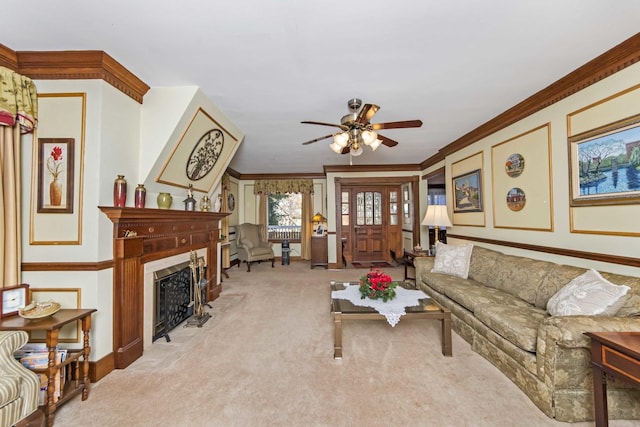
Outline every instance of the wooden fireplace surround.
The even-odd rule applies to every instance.
[[[203,248],[207,248],[207,286],[206,290],[207,302],[218,298],[222,288],[217,279],[217,245],[220,240],[219,221],[230,213],[200,212],[156,209],[98,207],[113,222],[113,337],[114,367],[120,369],[124,369],[143,354],[144,293],[144,263]]]

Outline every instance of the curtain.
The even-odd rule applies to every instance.
[[[268,195],[264,194],[257,195],[258,201],[258,224],[264,224],[263,231],[263,240],[267,240],[267,199]]]
[[[256,180],[254,184],[254,194],[273,194],[296,193],[306,193],[313,194],[313,180],[309,179],[287,179],[283,180]]]
[[[301,213],[302,217],[301,236],[301,258],[304,260],[311,260],[311,244],[312,225],[309,219],[310,219],[313,214],[313,209],[312,205],[313,201],[310,193],[302,193],[302,206]]]
[[[0,205],[2,209],[0,213],[0,240],[2,244],[0,255],[0,276],[2,281],[0,287],[8,287],[17,285],[21,283],[21,205],[20,134],[32,133],[37,123],[37,93],[36,88],[31,79],[20,75],[4,67],[0,67]]]
[[[229,177],[228,173],[224,173],[222,179],[222,205],[221,212],[228,212],[229,210],[228,202],[229,188]],[[229,245],[222,246],[221,257],[221,266],[225,269],[230,267],[230,249]],[[221,220],[221,233],[225,236],[224,242],[229,242],[229,215]]]

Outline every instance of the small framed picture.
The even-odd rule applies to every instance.
[[[316,234],[318,236],[323,236],[324,234],[324,228],[322,224],[317,225]]]

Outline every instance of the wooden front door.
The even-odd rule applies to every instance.
[[[385,207],[387,203],[384,190],[380,188],[373,188],[359,187],[352,190],[352,203],[353,209],[351,210],[354,240],[353,248],[353,261],[355,262],[388,260],[389,256],[388,246],[388,242],[385,238],[386,234],[386,219],[384,214],[386,211]]]

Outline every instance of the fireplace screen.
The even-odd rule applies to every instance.
[[[154,302],[153,335],[152,342],[161,337],[165,337],[166,341],[170,341],[169,332],[179,324],[193,315],[193,277],[189,262],[183,263],[154,272]]]

